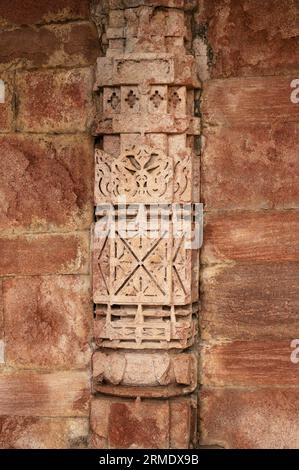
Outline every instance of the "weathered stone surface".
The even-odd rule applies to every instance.
[[[223,80],[211,80],[207,82],[203,92],[202,112],[205,118],[205,123],[213,125],[235,125],[243,128],[244,124],[257,126],[271,124],[294,122],[299,122],[298,104],[292,103],[291,98],[292,89],[290,85],[294,77],[292,76],[266,77],[234,78]]]
[[[65,234],[25,234],[0,238],[0,276],[13,275],[59,274],[88,273],[89,249],[89,232],[83,233]]]
[[[117,401],[116,399],[94,398],[91,403],[91,428],[92,432],[91,443],[91,447],[102,448],[156,448],[160,449],[175,448],[188,448],[190,442],[194,442],[195,431],[194,412],[194,405],[191,400],[185,400],[181,399],[168,401],[139,400],[133,401]]]
[[[0,164],[0,232],[4,233],[21,228],[33,230],[47,230],[59,227],[66,229],[75,229],[89,228],[92,221],[92,189],[93,159],[92,155],[93,147],[91,138],[82,136],[32,136],[17,134],[11,134],[0,137],[0,142],[2,153]]]
[[[32,278],[16,278],[4,280],[5,330],[6,362],[7,366],[33,368],[77,368],[88,366],[91,353],[89,343],[91,336],[92,307],[89,286],[89,279],[84,276],[50,276],[40,277],[36,276]]]
[[[89,410],[89,401],[90,389],[88,373],[81,371],[68,371],[45,373],[40,373],[31,371],[9,372],[0,374],[0,415],[23,416],[65,417],[88,416]]]
[[[218,265],[204,269],[202,279],[202,290],[204,294],[202,305],[202,336],[206,339],[218,337],[231,339],[251,339],[260,340],[268,338],[295,338],[298,327],[299,297],[298,291],[299,263],[295,262],[287,263],[250,263],[233,265]]]
[[[197,334],[197,318],[199,307],[198,302],[193,304],[181,306],[163,306],[113,305],[111,306],[103,304],[99,305],[96,309],[96,316],[94,324],[94,332],[97,345],[103,347],[119,349],[185,349],[193,345]]]
[[[203,384],[207,386],[243,387],[248,386],[274,386],[279,385],[294,386],[298,384],[298,365],[291,362],[291,354],[293,350],[290,345],[293,337],[284,340],[242,341],[226,342],[222,344],[204,344],[200,351],[202,363],[201,379]]]
[[[197,378],[196,357],[192,354],[146,353],[129,352],[124,353],[118,352],[102,352],[96,351],[93,356],[93,378],[94,390],[108,394],[119,396],[160,397],[183,395],[192,392],[195,388],[197,384]]]
[[[84,22],[45,26],[38,28],[25,26],[21,28],[0,31],[0,69],[5,70],[13,67],[14,69],[25,68],[47,67],[64,66],[75,67],[94,64],[99,53],[99,47],[96,29],[92,23]]]
[[[55,0],[55,2],[49,2],[49,0],[39,0],[37,3],[36,0],[25,0],[21,3],[17,0],[11,0],[8,2],[1,2],[0,7],[0,24],[2,28],[11,25],[38,24],[54,22],[60,22],[70,20],[84,19],[89,17],[89,0]]]
[[[251,263],[260,262],[299,261],[299,246],[298,242],[299,226],[299,213],[294,211],[260,212],[244,212],[227,212],[220,214],[207,213],[205,217],[206,225],[204,231],[205,242],[203,247],[202,260],[206,263],[211,263],[227,261],[249,262]]]
[[[151,52],[149,53],[131,53],[127,55],[118,54],[117,57],[99,57],[97,61],[97,68],[95,88],[106,86],[111,86],[133,84],[134,85],[145,83],[153,85],[161,85],[168,84],[200,87],[196,72],[196,64],[193,56],[189,55],[176,56],[169,53],[157,53]]]
[[[166,7],[179,8],[188,10],[196,7],[197,0],[109,0],[109,7],[112,9],[116,9],[131,8],[141,6]]]
[[[4,132],[8,132],[14,129],[14,105],[13,101],[14,85],[14,73],[1,73],[0,78],[4,83],[4,102],[0,104],[0,133]]]
[[[200,394],[201,406],[201,445],[218,445],[227,448],[260,448],[264,449],[273,448],[282,449],[291,448],[299,448],[299,427],[297,410],[299,405],[297,389],[286,388],[278,389],[269,388],[257,390],[227,389],[203,389]]]
[[[212,63],[210,68],[212,77],[266,75],[279,75],[298,71],[299,50],[298,33],[298,24],[299,6],[297,0],[268,0],[261,2],[257,0],[200,0],[196,22],[200,30],[204,25],[206,29],[206,39],[213,53]]]
[[[65,71],[55,71],[51,70],[47,71],[22,72],[17,74],[16,83],[19,102],[19,111],[17,123],[18,130],[32,132],[73,132],[86,131],[89,127],[93,110],[91,93],[92,89],[92,71],[88,68]]]
[[[212,127],[205,130],[205,141],[202,162],[202,176],[203,196],[206,209],[249,209],[294,208],[299,206],[299,191],[298,187],[299,167],[297,163],[297,157],[299,149],[299,126],[296,122],[269,126],[246,126],[246,119],[238,128]],[[242,100],[239,105],[242,112]]]
[[[57,449],[66,448],[68,449],[85,448],[87,444],[89,425],[87,418],[48,418],[13,416],[2,416],[0,419],[0,448],[7,449]]]

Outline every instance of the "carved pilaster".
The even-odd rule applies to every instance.
[[[110,1],[109,24],[106,32],[109,43],[106,56],[98,58],[95,90],[98,95],[98,114],[94,126],[94,134],[101,137],[101,144],[95,154],[95,212],[96,220],[93,241],[93,296],[96,307],[94,325],[96,350],[93,357],[92,445],[96,447],[186,447],[194,445],[197,377],[197,355],[194,349],[197,334],[199,282],[198,246],[190,241],[191,232],[198,229],[195,225],[195,203],[199,202],[199,159],[195,144],[200,132],[200,124],[196,105],[200,89],[193,56],[185,48],[189,33],[186,9],[193,3],[180,0],[143,2],[124,1]],[[150,428],[137,434],[132,428],[143,424]]]

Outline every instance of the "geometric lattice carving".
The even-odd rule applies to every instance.
[[[197,325],[198,303],[182,306],[158,306],[134,305],[123,306],[121,305],[98,305],[96,310],[95,329],[96,342],[98,346],[112,348],[137,349],[184,349],[191,346],[197,333]]]
[[[177,153],[169,156],[159,148],[154,148],[148,145],[133,146],[122,153],[116,158],[97,148],[95,155],[95,202],[99,204],[106,202],[119,203],[121,198],[125,198],[126,203],[151,203],[192,202],[192,180],[194,173],[191,149],[178,149]]]
[[[141,147],[134,147],[124,152],[116,159],[112,159],[110,155],[105,154],[99,149],[96,153],[96,198],[103,203],[103,198],[118,203],[120,199],[125,197],[127,203],[136,202],[158,202],[165,199],[170,201],[172,193],[172,166],[171,159],[160,150],[145,145]]]
[[[93,359],[93,393],[104,393],[108,424],[115,399],[109,399],[108,395],[123,397],[119,406],[131,409],[130,401],[124,397],[143,397],[144,410],[150,409],[147,398],[168,398],[192,393],[196,387],[197,373],[195,356],[190,350],[196,341],[199,304],[199,255],[191,240],[196,224],[194,218],[194,203],[199,202],[199,136],[201,132],[197,101],[199,96],[196,90],[200,88],[194,57],[185,49],[185,41],[189,34],[184,7],[196,2],[173,0],[166,5],[164,1],[142,2],[112,2],[106,33],[109,44],[106,57],[98,58],[95,88],[99,98],[98,109],[102,110],[94,121],[93,133],[101,136],[100,144],[95,153],[95,175],[94,198],[96,220],[93,241],[93,297],[95,304],[94,335],[97,349]],[[186,397],[178,407],[185,410],[183,440],[171,440],[171,447],[187,446],[190,441],[191,416],[185,407]],[[135,446],[138,441],[134,433],[132,440],[125,435],[124,447]],[[117,433],[108,430],[104,446],[111,444]],[[96,432],[96,446],[102,446],[102,432]],[[138,419],[144,413],[138,405],[133,409]],[[148,436],[155,435],[153,447],[157,445],[155,429],[148,429]],[[102,422],[103,414],[95,414],[93,423]],[[181,427],[180,412],[176,415],[176,425]],[[94,406],[95,413],[102,412],[101,407]]]
[[[184,305],[198,299],[198,259],[196,251],[189,249],[184,234],[174,231],[172,214],[165,211],[163,225],[164,232],[156,236],[157,228],[148,229],[141,236],[138,230],[134,231],[134,222],[132,231],[124,233],[115,232],[115,234],[107,233],[105,237],[96,235],[103,230],[97,227],[102,225],[101,219],[96,223],[93,252],[93,262],[94,302],[99,303],[108,302],[130,304],[135,303],[152,304],[156,305],[173,303]],[[157,227],[163,221],[157,218]],[[136,221],[139,214],[135,213]],[[133,216],[131,222],[135,220]]]

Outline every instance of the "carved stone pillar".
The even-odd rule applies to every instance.
[[[196,144],[200,130],[198,106],[200,84],[197,79],[194,58],[186,46],[190,40],[189,19],[194,2],[179,0],[110,0],[109,26],[106,32],[109,43],[106,56],[98,59],[96,76],[99,110],[94,129],[100,143],[95,153],[95,213],[96,219],[93,244],[93,295],[95,306],[94,330],[96,349],[93,356],[93,397],[91,411],[92,445],[99,448],[185,448],[194,446],[196,438],[196,417],[197,355],[194,349],[197,333],[198,311],[198,249],[191,246],[182,223],[194,229],[194,204],[199,201],[199,157]],[[127,230],[120,229],[118,224],[125,221]]]

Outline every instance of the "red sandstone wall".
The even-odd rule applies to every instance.
[[[43,447],[80,447],[86,444],[89,429],[90,357],[92,306],[90,289],[89,232],[93,217],[92,191],[93,187],[93,143],[89,130],[92,119],[92,102],[93,66],[100,51],[97,30],[90,18],[89,0],[23,0],[2,0],[0,4],[0,78],[6,82],[6,102],[0,105],[0,143],[1,147],[0,168],[0,329],[1,351],[4,344],[4,363],[2,356],[0,367],[0,447],[36,448]]]
[[[202,335],[201,364],[201,443],[205,445],[218,445],[230,448],[299,447],[298,400],[298,381],[299,365],[292,364],[290,342],[299,335],[299,244],[299,192],[298,188],[299,124],[299,104],[293,104],[290,99],[292,79],[299,78],[299,3],[295,0],[202,0],[197,18],[197,32],[202,51],[208,51],[210,79],[206,70],[202,106],[204,145],[202,160],[202,197],[206,211],[205,241],[202,256]]]
[[[204,84],[202,111],[204,137],[201,174],[202,196],[206,211],[205,241],[202,256],[202,325],[200,416],[200,444],[228,447],[299,447],[298,400],[298,367],[290,362],[290,341],[298,336],[299,300],[299,244],[298,135],[299,107],[290,101],[290,81],[299,77],[298,0],[199,0],[199,9],[194,22],[195,48]],[[6,102],[0,105],[0,381],[0,447],[78,447],[86,445],[89,429],[91,311],[89,230],[93,217],[93,141],[90,136],[93,107],[92,100],[93,66],[100,51],[98,33],[91,19],[89,0],[1,0],[0,5],[0,78],[6,82]]]

